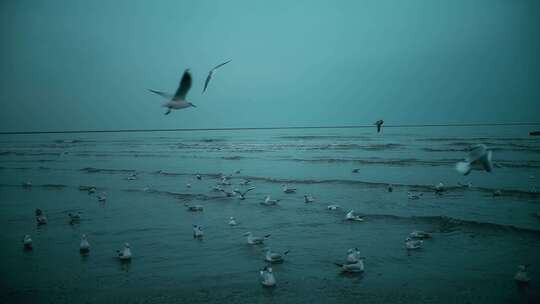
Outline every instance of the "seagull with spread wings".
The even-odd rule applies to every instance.
[[[207,88],[209,83],[217,69],[218,69],[231,61],[232,60],[229,60],[216,66],[210,71],[205,81],[204,87],[202,93],[200,94],[204,94]]]
[[[168,108],[164,115],[169,115],[174,108],[176,110],[191,107],[197,107],[190,102],[186,100],[186,96],[191,87],[192,82],[192,78],[188,68],[185,70],[178,88],[174,95],[167,93],[159,91],[149,89],[150,92],[154,93],[170,100],[162,106]]]

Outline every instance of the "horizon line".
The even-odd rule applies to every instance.
[[[4,131],[0,132],[0,135],[21,135],[44,134],[66,134],[89,133],[132,133],[155,132],[177,132],[200,131],[231,131],[254,130],[273,130],[296,129],[341,129],[364,128],[375,128],[375,125],[331,125],[327,126],[287,126],[265,127],[235,127],[213,128],[175,128],[153,129],[116,129],[94,130],[59,130],[37,131]],[[430,127],[463,127],[486,126],[529,126],[540,125],[540,122],[514,122],[512,123],[444,123],[438,124],[434,123],[428,124],[406,124],[384,125],[385,128],[407,128]]]

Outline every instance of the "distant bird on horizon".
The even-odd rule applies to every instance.
[[[380,132],[382,128],[382,124],[383,126],[384,122],[382,119],[377,121],[373,124],[377,127],[377,133],[381,133]]]
[[[197,107],[190,102],[186,100],[186,96],[191,87],[192,82],[192,78],[189,69],[185,69],[183,76],[175,94],[174,95],[164,92],[148,89],[151,92],[171,100],[163,105],[163,107],[167,107],[166,115],[170,114],[173,109],[175,110],[180,109],[191,107]]]
[[[205,81],[204,87],[202,93],[200,94],[204,94],[207,89],[208,85],[214,74],[217,70],[218,69],[223,66],[232,61],[230,60],[227,61],[216,66],[211,70],[210,71]]]

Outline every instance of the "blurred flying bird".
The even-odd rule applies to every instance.
[[[186,96],[190,88],[191,88],[192,80],[191,74],[189,73],[189,69],[185,70],[178,88],[174,95],[167,93],[149,89],[150,92],[154,93],[170,100],[162,106],[167,107],[167,111],[164,113],[167,115],[174,109],[181,109],[191,107],[197,107],[190,102],[186,101]]]
[[[214,74],[217,70],[218,69],[223,66],[230,62],[232,60],[229,60],[216,66],[210,71],[205,81],[204,87],[202,93],[200,94],[204,94],[208,86],[208,85]]]

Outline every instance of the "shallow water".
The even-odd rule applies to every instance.
[[[540,301],[540,221],[535,215],[540,203],[540,140],[528,135],[528,129],[519,127],[477,127],[473,128],[386,128],[381,135],[366,129],[222,131],[163,133],[1,136],[0,141],[0,218],[2,225],[0,260],[0,301],[9,303],[118,302],[254,303],[265,302],[298,303],[302,302],[427,303],[528,303]],[[247,230],[259,235],[272,234],[266,245],[277,251],[291,250],[284,263],[273,266],[278,285],[275,289],[264,289],[258,282],[258,270],[264,266],[263,246],[248,246],[243,235]],[[467,146],[483,142],[493,150],[494,161],[500,166],[490,173],[474,171],[467,177],[460,176],[452,166],[464,157]],[[221,173],[232,174],[232,188],[246,188],[238,183],[247,177],[256,188],[243,201],[210,191]],[[365,258],[366,272],[360,276],[341,275],[333,262],[344,260],[346,249],[357,246]],[[405,251],[403,240],[413,229],[433,232],[433,238],[425,241],[423,250],[409,252]],[[531,283],[524,287],[515,285],[513,277],[518,264],[530,264]],[[132,263],[123,264],[114,259],[115,251],[125,242],[130,242],[134,256]],[[94,196],[78,190],[80,185],[94,185],[109,198],[100,204]],[[78,251],[80,236],[86,233],[92,247],[89,256],[81,257]],[[47,225],[36,227],[33,213],[35,208],[42,208],[50,219]],[[365,222],[344,222],[344,214],[349,208],[365,215]],[[21,242],[23,234],[31,234],[35,250],[23,252]],[[192,239],[192,224],[204,226],[205,238],[201,241]],[[80,224],[70,225],[67,213],[76,210],[83,213]],[[273,207],[259,205],[267,194],[282,201]],[[204,205],[204,212],[187,212],[184,203]],[[442,181],[449,190],[441,195],[435,193],[432,186]],[[283,183],[299,189],[297,194],[285,194],[280,190]],[[420,200],[407,200],[408,191],[424,193]],[[314,195],[315,203],[305,204],[302,197],[306,192]],[[340,205],[346,210],[328,211],[325,207],[332,202]],[[235,216],[240,224],[235,227],[227,226],[228,216]],[[138,180],[130,181],[125,178],[136,171]],[[20,187],[27,180],[34,185],[30,188]],[[497,188],[503,192],[498,198],[492,195]],[[386,191],[389,182],[395,187],[392,193]],[[457,186],[469,182],[474,185],[470,188]],[[199,172],[203,180],[194,178]]]

